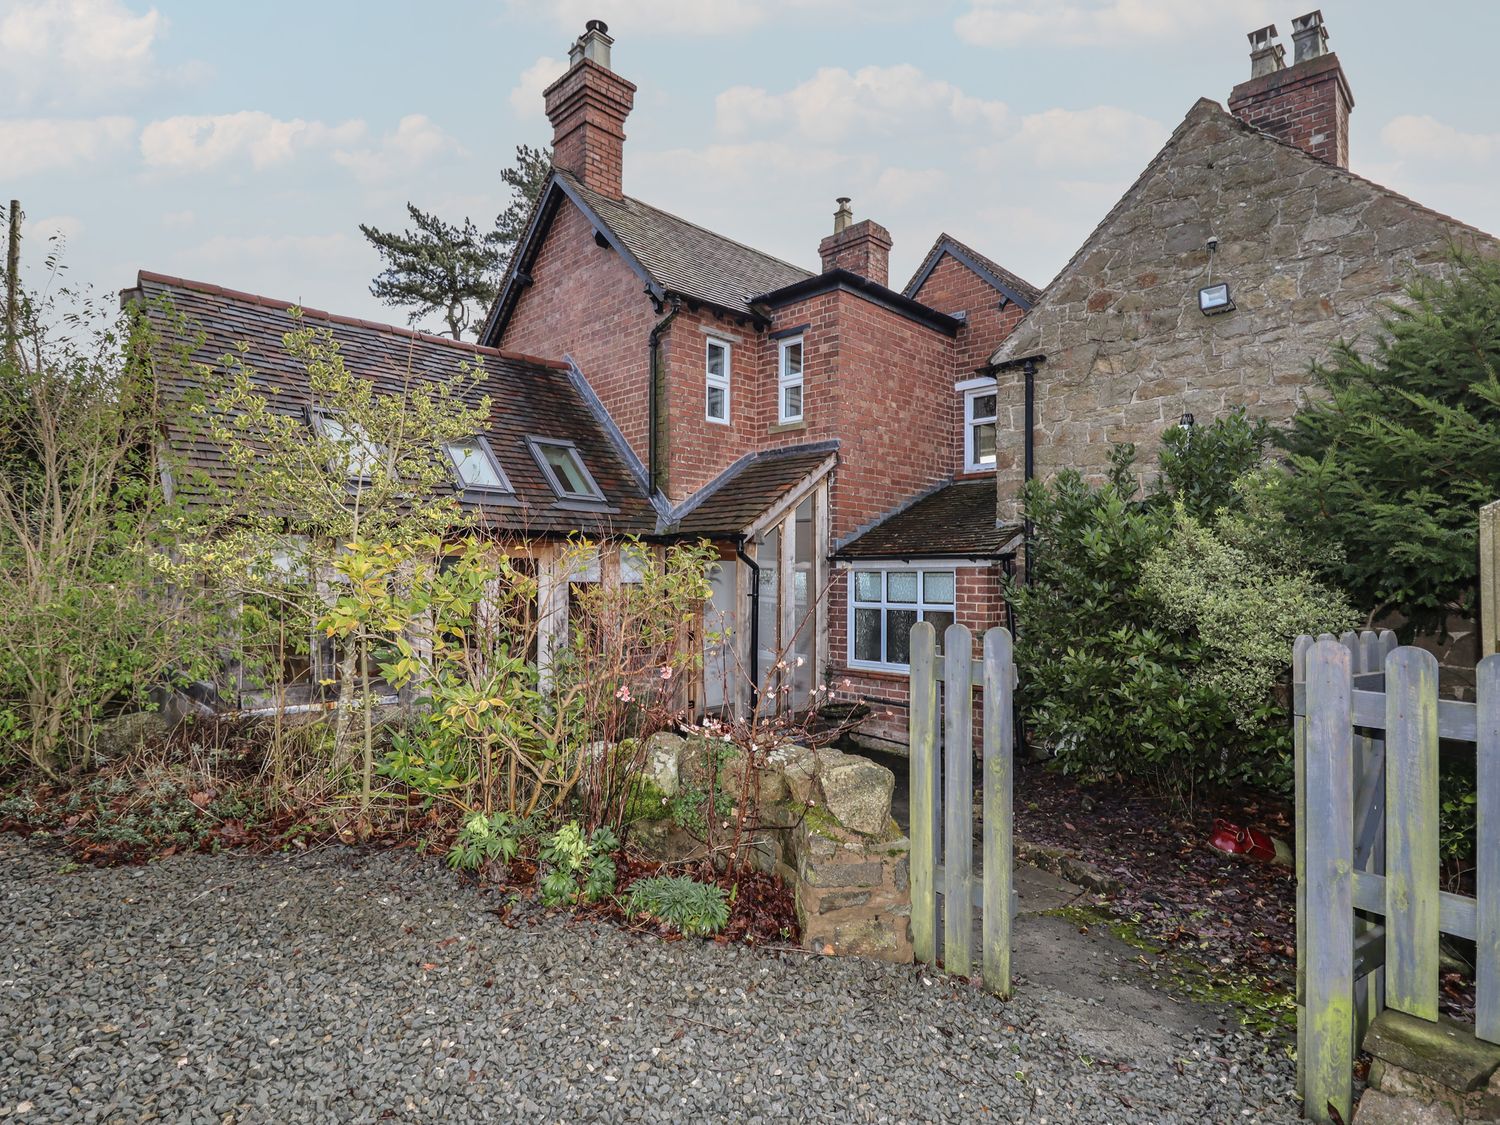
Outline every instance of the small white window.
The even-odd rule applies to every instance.
[[[710,421],[727,425],[730,420],[730,390],[731,344],[710,338],[706,344],[706,418]]]
[[[797,422],[803,420],[803,387],[804,353],[803,339],[799,337],[782,341],[779,348],[778,389],[778,419],[781,424]]]
[[[470,439],[448,443],[444,447],[447,454],[454,464],[456,476],[461,487],[467,490],[511,493],[513,490],[487,440],[480,435]]]
[[[387,452],[385,448],[372,440],[358,423],[321,410],[312,412],[313,426],[322,437],[341,448],[330,460],[330,470],[343,473],[353,482],[368,482],[373,478],[374,471],[385,457]]]
[[[966,391],[965,396],[965,467],[967,471],[974,472],[993,470],[996,466],[997,412],[997,393],[994,386]]]
[[[570,442],[549,439],[529,438],[529,444],[553,491],[562,499],[594,502],[603,500],[603,494],[587,469],[576,447]]]
[[[910,628],[920,620],[929,621],[937,631],[939,651],[945,629],[955,621],[955,576],[952,570],[880,569],[855,569],[850,573],[849,590],[850,621],[849,642],[850,666],[883,670],[905,670],[910,664]]]

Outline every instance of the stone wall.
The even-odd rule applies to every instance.
[[[1310,363],[1327,358],[1338,339],[1367,340],[1378,327],[1383,304],[1399,294],[1414,270],[1439,271],[1447,267],[1450,245],[1495,248],[1494,239],[1248,127],[1208,100],[1199,101],[1160,153],[997,352],[997,360],[1044,354],[1036,376],[1036,473],[1044,478],[1070,466],[1097,480],[1104,478],[1111,444],[1135,441],[1149,467],[1162,431],[1186,412],[1205,422],[1240,404],[1256,415],[1284,421],[1308,394]],[[1023,474],[1024,409],[1022,372],[1013,368],[1000,372],[999,498],[1001,518],[1015,518]],[[1197,307],[1200,286],[1228,282],[1236,310],[1207,318]],[[1219,239],[1216,254],[1207,248],[1210,235]]]

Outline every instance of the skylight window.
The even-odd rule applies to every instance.
[[[463,489],[481,491],[511,493],[513,489],[488,442],[483,436],[477,436],[466,440],[447,443],[444,448],[454,465],[458,482]]]
[[[367,482],[372,479],[374,471],[386,455],[386,449],[370,439],[362,427],[357,423],[323,411],[314,411],[311,416],[314,427],[321,436],[339,446],[341,451],[330,460],[330,468],[334,471],[343,471],[352,482]]]
[[[603,501],[603,495],[584,463],[576,446],[569,442],[550,439],[530,438],[530,446],[553,491],[564,500],[592,502]]]

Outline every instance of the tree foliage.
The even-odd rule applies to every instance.
[[[1477,589],[1477,508],[1500,496],[1500,261],[1460,256],[1445,279],[1419,277],[1407,288],[1408,303],[1390,308],[1382,334],[1366,355],[1349,342],[1337,347],[1330,363],[1314,367],[1315,382],[1327,393],[1299,411],[1284,439],[1292,470],[1276,489],[1276,500],[1288,520],[1302,529],[1313,549],[1336,557],[1330,573],[1372,617],[1394,609],[1420,632],[1439,631],[1448,612],[1473,613]]]
[[[360,223],[361,234],[375,247],[386,267],[372,280],[371,293],[390,305],[410,309],[409,322],[413,324],[434,312],[441,315],[455,341],[494,300],[509,259],[524,232],[525,224],[551,167],[549,150],[518,145],[515,164],[501,173],[513,196],[490,230],[484,232],[467,216],[458,225],[449,223],[409,202],[406,207],[413,226],[399,233]]]

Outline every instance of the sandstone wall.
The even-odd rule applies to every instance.
[[[1137,442],[1143,465],[1151,465],[1161,432],[1186,412],[1205,422],[1242,403],[1254,415],[1286,420],[1309,391],[1308,365],[1327,356],[1338,339],[1366,340],[1377,330],[1384,303],[1397,296],[1414,270],[1439,271],[1447,267],[1451,245],[1495,247],[1494,239],[1250,129],[1206,99],[1195,106],[1164,149],[997,353],[1002,360],[1044,353],[1036,378],[1036,473],[1044,478],[1070,466],[1100,480],[1112,443]],[[1022,372],[1013,368],[1000,373],[1001,418],[998,475],[1001,518],[1014,518],[1023,475],[1024,405]],[[1197,307],[1199,287],[1227,281],[1237,309],[1206,318]],[[1220,239],[1215,255],[1206,248],[1211,235]]]

